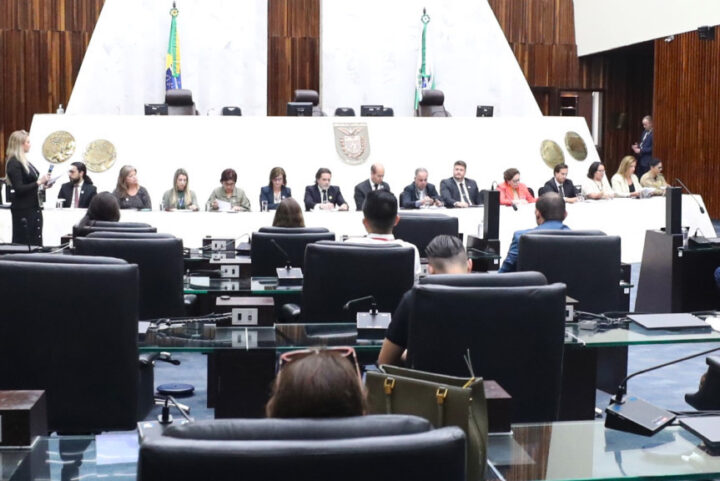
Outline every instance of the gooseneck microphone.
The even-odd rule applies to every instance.
[[[378,315],[378,306],[375,297],[372,295],[363,297],[350,300],[344,304],[342,309],[345,311],[349,311],[351,307],[357,304],[364,303],[370,300],[370,314],[374,315]]]
[[[493,191],[497,190],[498,183],[495,181],[494,180],[491,184],[491,190]]]
[[[279,244],[275,239],[270,239],[270,241],[276,248],[285,258],[285,263],[286,263],[285,267],[286,271],[291,269],[291,265],[292,263],[288,254]]]
[[[698,206],[701,214],[705,214],[705,210],[695,197],[694,195],[686,185],[678,178],[674,179],[678,182],[691,197],[693,200]]]

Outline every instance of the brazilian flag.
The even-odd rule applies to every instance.
[[[176,19],[179,13],[174,1],[173,6],[170,12],[171,16],[171,22],[169,42],[166,57],[166,90],[178,89],[182,88],[181,80],[180,57],[180,53],[179,40],[177,30]]]

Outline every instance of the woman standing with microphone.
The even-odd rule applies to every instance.
[[[42,246],[42,238],[43,220],[38,197],[39,189],[43,186],[48,186],[49,174],[40,175],[38,170],[28,161],[26,155],[30,149],[30,141],[28,133],[23,130],[12,132],[9,138],[6,153],[7,158],[6,169],[6,180],[9,187],[14,193],[12,200],[11,211],[13,228],[12,243]]]

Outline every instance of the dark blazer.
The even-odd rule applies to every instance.
[[[451,208],[453,207],[455,202],[460,202],[462,201],[459,189],[453,177],[442,180],[440,186],[440,192],[443,201],[446,207]],[[465,178],[464,181],[467,192],[473,205],[482,205],[482,200],[479,190],[475,181],[471,179]]]
[[[262,186],[259,199],[260,201],[259,205],[262,206],[262,201],[267,201],[269,210],[274,210],[278,208],[279,203],[274,203],[274,197],[272,189],[270,186]],[[287,198],[291,197],[291,189],[285,186],[282,186],[281,191],[281,197]]]
[[[369,180],[367,179],[362,182],[356,185],[354,189],[354,198],[356,205],[356,210],[362,210],[365,199],[368,193],[372,191]],[[390,185],[383,181],[380,185],[381,185],[383,190],[390,192]]]
[[[417,208],[416,203],[418,200],[417,190],[414,182],[405,187],[400,197],[400,207],[408,209]],[[434,185],[429,182],[426,186],[426,195],[435,200],[439,199],[439,195]]]
[[[556,183],[554,177],[545,183],[545,185],[538,190],[538,197],[546,193],[550,192],[554,192],[560,194]],[[566,178],[565,182],[563,183],[563,187],[564,197],[568,198],[572,198],[576,197],[575,187],[572,181]]]
[[[304,198],[305,207],[307,211],[313,210],[316,204],[321,203],[321,195],[316,183],[312,185],[306,186]],[[328,202],[333,204],[338,207],[346,203],[340,191],[339,187],[332,185],[328,189]]]
[[[97,188],[92,184],[84,182],[79,194],[79,207],[84,209],[88,207],[92,199],[97,193]],[[63,207],[67,208],[71,207],[74,192],[73,191],[74,187],[72,182],[68,182],[63,184],[62,183],[58,197],[64,199]]]
[[[654,130],[650,130],[643,142],[642,136],[639,144],[640,152],[636,156],[638,160],[638,165],[636,171],[638,177],[640,177],[649,170],[650,162],[652,161],[653,141],[653,134]]]
[[[13,209],[32,208],[39,208],[37,179],[39,178],[39,173],[35,167],[28,162],[30,172],[26,172],[20,161],[13,157],[8,160],[6,167],[6,174],[11,186],[8,187],[14,192],[11,200]]]

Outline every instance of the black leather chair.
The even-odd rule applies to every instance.
[[[619,285],[621,278],[621,241],[619,236],[608,236],[600,231],[589,230],[579,231],[567,230],[563,231],[537,230],[520,236],[517,266],[519,271],[538,271],[543,273],[550,283],[563,281],[567,286],[567,295],[578,301],[577,310],[597,313],[626,310],[621,305],[621,289]]]
[[[373,416],[327,419],[253,419],[210,421],[171,427],[161,436],[147,440],[141,444],[138,463],[137,481],[211,479],[217,481],[244,479],[263,479],[305,481],[340,479],[347,481],[396,481],[409,478],[414,481],[465,480],[465,435],[458,427],[449,427],[433,430],[427,421],[411,416]]]
[[[138,286],[138,267],[119,259],[41,254],[15,254],[0,257],[0,303],[2,310],[0,327],[0,390],[39,389],[47,391],[48,430],[66,433],[90,433],[111,430],[133,430],[137,419],[138,385],[137,313]]]
[[[441,90],[433,89],[423,89],[422,94],[422,99],[419,103],[416,116],[421,117],[450,117],[450,113],[444,108],[444,94]]]
[[[93,232],[118,232],[141,233],[154,233],[158,230],[147,223],[127,222],[92,221],[92,224],[82,226],[78,225],[73,226],[73,238],[80,237],[84,237]]]
[[[318,107],[319,101],[319,94],[316,90],[302,89],[298,89],[294,91],[294,102],[308,102],[313,104],[312,112],[312,116],[325,116],[325,113]]]
[[[269,232],[262,231],[252,233],[251,252],[251,276],[276,276],[276,268],[286,266],[286,258],[271,241],[273,240],[286,251],[293,267],[303,268],[304,264],[305,249],[307,245],[322,240],[335,240],[335,234],[323,228],[324,232],[307,232],[301,228],[286,228],[281,232]]]
[[[186,89],[173,89],[166,91],[165,103],[168,105],[168,115],[197,115],[198,113],[193,100],[191,91]]]
[[[223,116],[242,116],[242,111],[240,107],[234,106],[227,106],[223,107],[221,112]]]
[[[394,312],[402,296],[414,284],[414,250],[410,247],[404,247],[397,245],[372,245],[322,241],[307,245],[305,254],[302,319],[306,322],[355,322],[355,313],[343,310],[343,305],[350,300],[370,295],[374,296],[381,312]]]
[[[168,234],[150,233],[146,234],[113,232],[95,232],[87,236],[75,239],[75,250],[77,255],[91,255],[117,257],[138,265],[139,269],[139,319],[149,319],[184,316],[185,312],[183,289],[184,264],[182,239],[178,239]]]
[[[458,237],[458,218],[441,214],[434,215],[413,214],[403,212],[400,216],[400,220],[393,230],[393,234],[397,238],[413,244],[417,247],[421,257],[426,257],[425,249],[430,242],[438,235],[446,234]]]
[[[410,366],[416,369],[467,377],[471,374],[463,358],[469,348],[475,376],[497,381],[512,397],[512,422],[540,422],[557,420],[559,408],[564,340],[565,286],[561,284],[542,285],[543,277],[517,277],[512,274],[477,274],[462,276],[430,276],[412,290],[408,346],[408,361]],[[451,284],[471,282],[471,278],[479,287],[458,287]]]
[[[337,107],[334,114],[337,117],[353,117],[356,115],[354,109],[349,107]]]

